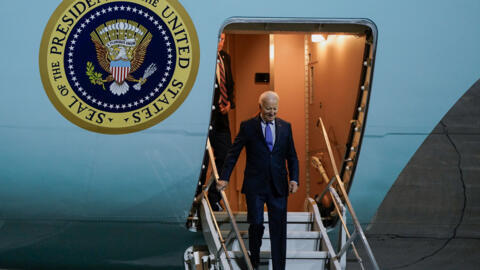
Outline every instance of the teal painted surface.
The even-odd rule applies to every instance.
[[[478,47],[480,36],[480,2],[476,1],[301,1],[294,4],[290,1],[180,1],[191,16],[197,30],[201,49],[199,73],[194,87],[183,105],[170,117],[154,127],[130,135],[103,135],[90,132],[73,125],[58,113],[48,99],[41,84],[38,66],[38,53],[43,30],[49,18],[60,1],[0,1],[0,28],[2,60],[0,69],[0,218],[6,220],[55,220],[60,223],[75,220],[99,221],[164,222],[182,225],[189,209],[200,170],[209,118],[216,49],[216,39],[221,25],[230,17],[364,18],[370,19],[376,24],[379,34],[370,104],[366,130],[351,196],[362,223],[368,223],[394,181],[411,156],[433,127],[462,94],[480,77],[480,54]],[[0,252],[16,249],[6,244],[10,238],[3,226],[0,230]],[[80,235],[93,241],[92,246],[96,245],[94,227],[83,231]],[[185,246],[174,244],[172,248],[179,254],[183,253]],[[172,233],[160,225],[155,233]],[[193,243],[191,236],[185,236],[184,241]],[[50,246],[52,255],[60,249]],[[159,249],[155,256],[166,253]],[[38,251],[39,247],[31,247],[30,251]],[[176,230],[175,234],[190,235]],[[128,257],[130,250],[125,250],[123,254]],[[145,225],[137,223],[139,231]],[[45,242],[51,246],[58,242]],[[125,244],[133,239],[126,237]],[[171,242],[159,242],[166,245]]]
[[[0,69],[1,85],[0,99],[2,103],[0,111],[0,128],[1,132],[0,159],[2,166],[0,196],[5,201],[0,208],[0,217],[6,218],[147,220],[184,222],[193,197],[195,183],[199,173],[208,125],[208,105],[203,106],[203,113],[198,113],[199,104],[205,103],[210,99],[207,94],[198,104],[195,89],[178,111],[157,126],[142,132],[125,135],[106,135],[90,132],[75,126],[58,113],[49,100],[43,89],[38,68],[38,53],[44,26],[60,1],[9,2],[0,12],[1,35],[8,38],[8,42],[2,42],[2,50],[7,58]],[[23,15],[19,17],[16,11],[21,11]]]
[[[9,235],[8,239],[1,236],[2,244],[0,251],[0,260],[2,268],[17,269],[21,268],[32,269],[164,269],[182,269],[183,252],[191,245],[203,245],[203,239],[202,235],[189,232],[177,224],[158,223],[84,222],[19,222],[11,221],[3,224],[2,232]]]

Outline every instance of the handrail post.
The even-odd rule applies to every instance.
[[[331,185],[338,179],[334,177],[330,180],[329,180],[326,172],[320,160],[316,157],[312,157],[312,165],[317,169],[318,169],[325,183],[327,183],[327,186],[321,194],[319,198],[323,198],[327,192],[330,192],[335,209],[338,214],[340,220],[342,224],[343,230],[348,238],[351,237],[345,220],[345,216],[346,208],[343,204],[336,191]],[[355,255],[359,263],[362,270],[364,270],[363,262],[353,242],[351,244]],[[344,246],[341,243],[340,246]]]
[[[235,232],[235,234],[239,243],[241,251],[247,265],[248,270],[254,270],[252,265],[242,237],[241,235],[234,216],[230,207],[228,199],[224,191],[222,189],[220,192],[222,198],[224,202],[225,208],[230,219],[231,224]],[[206,185],[205,190],[207,190],[213,182],[217,183],[219,179],[218,171],[216,165],[213,152],[211,146],[210,141],[211,140],[207,139],[207,149],[209,154],[210,160],[211,165],[214,178],[210,180],[208,184]],[[217,226],[218,232],[221,238],[221,232]],[[228,252],[226,249],[225,251],[227,254]]]
[[[228,253],[228,251],[224,240],[219,227],[217,221],[210,204],[208,200],[209,199],[205,199],[207,205],[215,226],[215,228],[218,234],[221,246],[220,250],[217,251],[215,255],[217,257],[221,257],[217,255],[220,253],[218,252],[222,249],[224,250],[226,258],[231,269],[233,270],[233,267],[231,263],[231,259]],[[207,191],[202,191],[205,192]]]
[[[313,216],[314,222],[318,227],[322,236],[322,241],[325,241],[324,242],[333,264],[336,270],[341,270],[341,266],[339,260],[338,260],[332,245],[330,241],[326,230],[322,222],[321,217],[316,201],[309,197],[308,199],[307,197],[307,203],[309,211],[311,212]]]
[[[337,209],[341,208],[342,210],[340,214],[339,213],[339,217],[342,223],[343,229],[345,232],[348,239],[349,237],[349,239],[354,236],[350,234],[345,220],[345,216],[346,208],[343,204],[338,194],[334,188],[330,187],[329,189],[334,198],[333,202],[334,202],[336,209]],[[364,270],[363,262],[356,248],[354,243],[352,241],[351,245],[358,262],[359,262],[361,269]]]
[[[312,164],[320,173],[325,183],[327,183],[327,186],[321,194],[319,198],[322,199],[328,191],[330,193],[333,199],[332,201],[335,207],[335,209],[342,224],[343,230],[348,238],[352,237],[351,236],[347,227],[346,221],[344,216],[346,211],[344,206],[335,189],[331,185],[338,179],[335,177],[330,180],[328,178],[326,171],[321,162],[315,155],[312,159]],[[351,243],[352,247],[356,257],[362,269],[364,269],[361,257],[359,255],[354,243]]]
[[[348,209],[352,218],[355,228],[359,235],[364,245],[371,262],[373,265],[373,269],[378,270],[380,269],[377,263],[370,246],[363,231],[353,208],[350,201],[343,182],[340,178],[331,146],[323,121],[321,117],[319,117],[319,122],[321,126],[324,137],[327,147],[330,159],[336,179],[337,179],[338,185],[343,196]]]

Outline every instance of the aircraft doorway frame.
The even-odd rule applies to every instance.
[[[357,34],[361,33],[367,36],[365,44],[364,58],[355,110],[348,133],[348,142],[345,153],[340,165],[340,175],[346,184],[347,191],[350,189],[358,160],[366,123],[370,96],[370,90],[372,85],[374,64],[374,59],[376,52],[378,32],[375,24],[370,19],[321,19],[309,18],[305,19],[301,18],[253,18],[233,17],[226,20],[220,28],[218,36],[224,33],[259,33],[269,34],[294,33],[310,34],[319,33],[336,33]],[[313,68],[310,62],[306,61],[305,82],[305,96],[312,96],[313,80]],[[306,151],[306,168],[301,168],[306,170],[306,180],[307,197],[310,196],[310,181],[307,168],[310,166],[310,159],[308,151]],[[317,119],[309,119],[308,104],[306,104],[305,121],[317,121]],[[273,80],[273,74],[271,74],[269,79]],[[320,132],[317,138],[322,139]],[[308,56],[308,50],[306,50],[306,59]],[[237,135],[232,131],[232,137]],[[308,149],[308,139],[305,147]],[[272,38],[270,38],[270,45],[272,45]],[[238,206],[241,203],[239,198]],[[308,130],[306,134],[308,137]]]

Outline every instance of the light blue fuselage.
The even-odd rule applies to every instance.
[[[60,1],[3,1],[0,5],[0,28],[2,61],[0,75],[0,267],[47,265],[53,262],[63,265],[105,265],[138,267],[144,269],[150,267],[180,268],[183,251],[189,246],[201,241],[201,236],[187,231],[184,227],[196,188],[205,147],[210,114],[218,34],[227,18],[236,17],[369,19],[377,26],[378,34],[375,63],[368,118],[359,160],[350,196],[362,224],[368,224],[392,184],[409,159],[431,130],[454,103],[480,76],[480,16],[480,2],[476,1],[288,1],[202,1],[188,0],[180,1],[190,16],[197,30],[201,52],[197,79],[187,99],[172,115],[157,125],[139,132],[123,135],[108,135],[91,132],[74,125],[57,112],[45,93],[40,77],[38,58],[40,42],[45,25]]]

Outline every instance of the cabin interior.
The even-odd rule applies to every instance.
[[[306,24],[290,25],[245,24],[240,23],[227,25],[223,30],[227,37],[223,48],[231,57],[231,65],[235,86],[235,98],[236,108],[229,112],[230,126],[233,141],[242,121],[255,116],[258,112],[258,98],[261,93],[268,90],[276,91],[280,97],[278,117],[291,123],[300,167],[300,187],[296,194],[289,196],[288,211],[304,211],[305,198],[318,196],[325,189],[326,184],[318,170],[312,166],[312,157],[317,157],[322,163],[330,179],[335,175],[322,130],[317,124],[320,116],[323,121],[327,132],[338,171],[348,190],[351,184],[360,146],[368,99],[368,86],[370,79],[366,77],[367,71],[372,53],[371,30],[366,26],[354,24],[320,24],[312,25]],[[245,197],[241,193],[245,163],[245,150],[243,150],[232,175],[226,193],[233,211],[246,211]],[[331,198],[325,195],[321,201],[325,209],[331,208]]]

